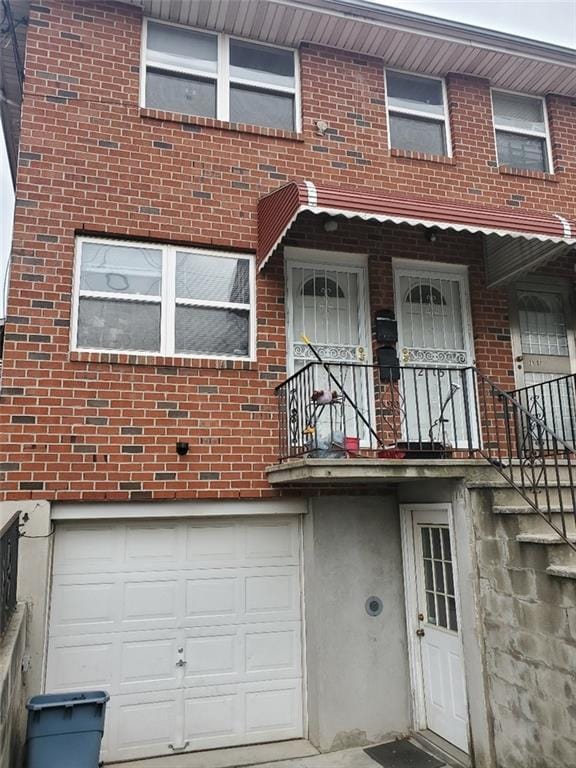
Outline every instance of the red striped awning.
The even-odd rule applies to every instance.
[[[263,267],[299,214],[305,211],[320,214],[403,224],[416,225],[476,233],[509,239],[518,238],[545,243],[571,245],[576,244],[576,221],[568,219],[560,214],[547,214],[524,211],[512,211],[482,206],[379,194],[366,190],[350,190],[332,187],[318,186],[310,181],[299,180],[289,183],[260,199],[258,205],[258,242],[257,255],[259,270]]]

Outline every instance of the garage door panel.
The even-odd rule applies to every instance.
[[[302,683],[301,612],[298,520],[263,518],[243,519],[176,521],[57,525],[46,690],[74,690],[102,688],[110,693],[102,755],[108,762],[169,754],[189,741],[186,751],[302,737]],[[77,552],[90,553],[84,569]],[[90,537],[97,531],[94,550]]]
[[[111,579],[105,581],[106,577],[91,579],[87,577],[63,577],[54,581],[51,611],[51,624],[52,634],[65,635],[76,634],[80,632],[94,633],[106,629],[112,630],[118,619],[117,613],[119,585]]]
[[[245,555],[247,564],[272,565],[286,565],[297,564],[299,560],[299,541],[298,532],[294,525],[289,521],[280,524],[276,521],[258,523],[255,522],[245,528]]]
[[[114,571],[121,557],[124,535],[123,527],[104,527],[99,525],[89,526],[72,526],[59,524],[54,549],[54,574],[73,573],[85,574],[93,571],[106,573]]]
[[[274,621],[289,620],[299,618],[300,610],[300,592],[299,571],[295,568],[285,568],[267,569],[262,568],[245,574],[245,620],[261,620]]]
[[[169,744],[178,745],[181,737],[179,732],[181,719],[178,714],[181,703],[179,694],[175,692],[165,693],[159,693],[118,696],[110,700],[107,710],[105,729],[109,732],[106,752],[102,752],[101,757],[107,760],[123,760],[141,757],[162,755],[170,752]]]
[[[301,680],[291,682],[287,681],[284,685],[257,689],[253,688],[245,691],[246,733],[261,738],[270,738],[272,733],[275,739],[281,737],[290,738],[289,734],[295,733],[301,720]]]
[[[46,683],[46,689],[53,692],[60,691],[104,689],[110,691],[113,686],[113,674],[114,646],[109,637],[96,639],[86,644],[86,637],[79,640],[70,642],[56,639],[50,642],[49,649],[50,664],[48,668]]]

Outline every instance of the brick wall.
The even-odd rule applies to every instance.
[[[12,269],[1,398],[2,429],[7,438],[0,465],[5,493],[10,498],[105,499],[248,497],[271,495],[262,468],[275,460],[277,439],[274,388],[285,372],[284,285],[281,248],[257,281],[258,355],[257,363],[122,359],[70,352],[69,337],[74,240],[78,232],[253,251],[256,243],[256,205],[258,197],[292,178],[528,210],[571,213],[576,167],[576,145],[573,126],[576,109],[567,98],[548,99],[556,175],[516,173],[497,168],[487,82],[455,74],[447,79],[454,158],[429,158],[388,150],[382,61],[305,45],[301,51],[303,131],[299,135],[142,110],[138,104],[141,17],[136,9],[117,4],[49,0],[33,8],[28,36],[25,88]],[[289,235],[289,243],[369,253],[372,307],[392,306],[390,257],[398,256],[468,263],[470,270],[475,345],[478,364],[507,386],[513,384],[506,293],[485,289],[481,241],[477,236],[443,233],[437,244],[429,244],[419,231],[350,221],[329,236],[318,221],[306,216]],[[186,458],[175,455],[175,440],[189,439],[192,449]],[[331,126],[326,136],[318,136],[313,122],[321,118]]]

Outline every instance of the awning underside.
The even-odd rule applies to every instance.
[[[541,214],[530,212],[511,212],[500,209],[375,194],[370,192],[317,186],[311,181],[294,181],[260,199],[258,206],[258,248],[257,253],[259,269],[263,267],[299,215],[304,212],[390,223],[483,234],[485,241],[487,282],[490,287],[502,284],[570,251],[576,243],[576,223],[558,214]]]

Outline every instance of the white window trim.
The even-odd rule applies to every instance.
[[[77,352],[123,354],[155,358],[204,359],[245,361],[256,362],[256,267],[255,258],[253,254],[187,247],[137,241],[82,236],[76,238],[73,293],[70,333],[70,350]],[[78,328],[79,304],[81,296],[109,299],[128,303],[137,301],[161,306],[160,327],[160,350],[156,351],[112,348],[88,347],[78,346]],[[162,252],[162,287],[160,296],[155,296],[132,294],[125,296],[114,293],[80,290],[80,284],[82,247],[84,243],[96,243],[123,246],[134,246]],[[212,355],[207,353],[191,354],[175,352],[175,311],[177,305],[217,308],[231,308],[249,311],[249,356],[234,356]],[[194,299],[177,299],[175,294],[176,252],[246,260],[249,264],[249,280],[250,304]]]
[[[404,115],[437,122],[443,123],[446,143],[446,157],[452,157],[452,147],[446,82],[444,78],[422,74],[422,73],[390,68],[384,68],[385,99],[386,105],[386,114],[388,137],[388,143],[389,149],[392,149],[390,128],[390,114]],[[443,114],[441,115],[414,109],[392,106],[390,104],[388,94],[388,83],[387,78],[388,72],[420,78],[434,80],[441,83],[442,88],[443,106]]]
[[[301,112],[300,63],[298,50],[288,47],[255,40],[222,34],[208,30],[153,18],[144,18],[142,27],[141,44],[140,88],[140,108],[147,108],[145,97],[146,87],[146,75],[148,66],[161,70],[186,74],[205,80],[213,80],[216,84],[216,112],[215,119],[225,122],[230,122],[230,85],[235,84],[244,86],[267,93],[290,95],[294,96],[294,126],[290,131],[301,132]],[[161,64],[147,61],[147,35],[149,22],[165,25],[213,36],[218,38],[218,55],[216,72],[208,72],[190,67]],[[271,84],[235,77],[231,77],[229,59],[231,39],[259,46],[292,52],[294,60],[294,87],[289,87]]]
[[[491,99],[492,119],[495,147],[498,165],[505,165],[500,162],[498,155],[497,132],[511,133],[521,136],[540,138],[545,140],[546,154],[548,169],[543,172],[554,174],[554,169],[553,158],[551,148],[551,141],[547,105],[545,97],[501,88],[491,88]],[[497,119],[494,107],[493,93],[500,93],[513,95],[535,100],[539,100],[542,102],[544,121],[544,131],[537,131],[526,129],[520,129],[508,126],[501,125],[497,125]],[[520,170],[530,170],[528,169],[517,169]]]

